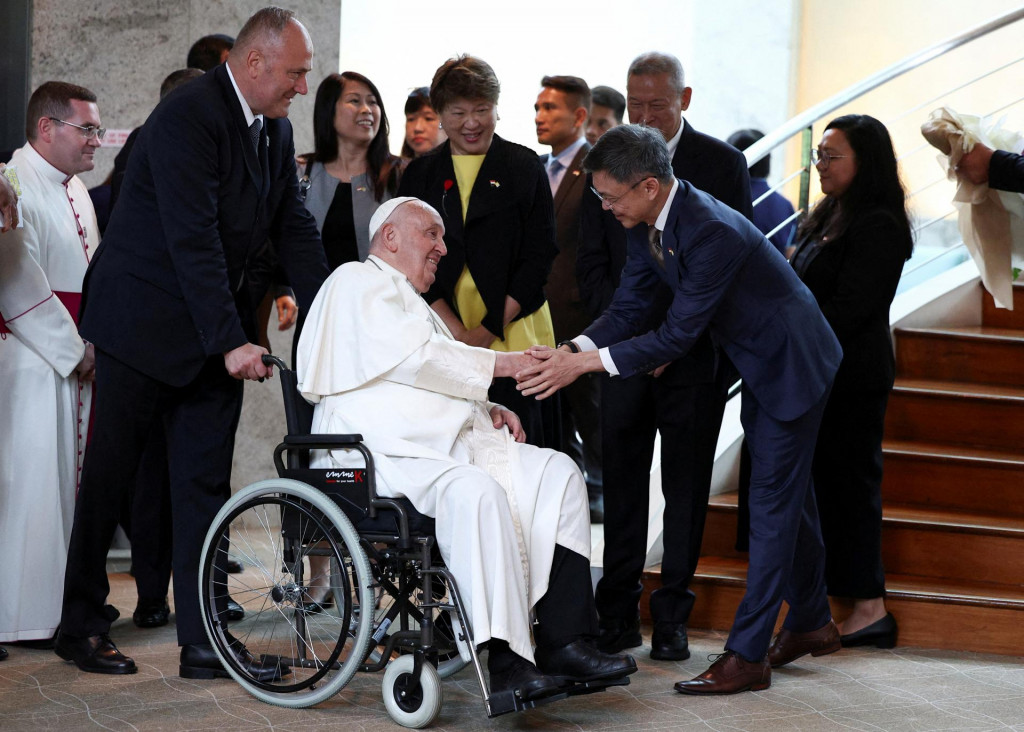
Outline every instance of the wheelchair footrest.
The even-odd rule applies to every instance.
[[[513,712],[523,711],[567,698],[568,694],[564,692],[534,700],[524,700],[516,694],[516,690],[510,689],[491,694],[489,698],[489,717],[491,718]]]
[[[535,700],[525,701],[516,695],[515,690],[505,690],[491,695],[489,699],[489,717],[494,717],[513,712],[522,711],[541,706],[573,696],[595,693],[616,686],[626,686],[630,684],[630,678],[624,678],[586,682],[574,683],[559,693],[554,695]]]
[[[624,678],[593,681],[589,682],[575,683],[565,691],[567,696],[572,696],[588,694],[599,692],[611,687],[618,686],[626,686],[630,684],[629,676]]]

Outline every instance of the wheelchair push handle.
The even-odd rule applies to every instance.
[[[266,366],[275,366],[280,370],[287,370],[287,364],[280,358],[271,354],[264,354],[262,357],[262,363]]]

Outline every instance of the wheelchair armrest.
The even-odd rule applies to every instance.
[[[363,438],[360,434],[312,434],[308,435],[286,435],[283,440],[286,445],[302,446],[319,449],[328,449],[333,446],[346,445],[361,443]]]

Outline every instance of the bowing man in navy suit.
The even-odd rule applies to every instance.
[[[750,560],[746,590],[722,656],[697,678],[675,684],[678,692],[692,694],[716,694],[768,688],[772,668],[809,653],[820,655],[840,649],[839,636],[831,617],[824,582],[824,552],[811,483],[811,466],[819,423],[842,352],[812,296],[782,256],[743,215],[674,176],[665,142],[659,131],[628,124],[607,132],[587,156],[583,166],[593,174],[594,192],[627,229],[627,259],[618,289],[608,310],[580,336],[555,350],[537,347],[529,351],[543,361],[517,374],[523,394],[545,398],[586,372],[607,371],[624,379],[647,373],[687,353],[705,330],[726,353],[743,378],[741,417],[752,457],[750,496]],[[644,333],[660,283],[672,289],[673,298],[659,327]],[[783,599],[791,606],[782,630],[772,643],[773,628]]]
[[[687,624],[697,595],[690,588],[700,554],[717,443],[729,387],[737,380],[734,368],[705,333],[681,358],[651,373],[624,380],[599,377],[604,477],[605,535],[603,574],[594,593],[600,618],[598,648],[610,653],[641,645],[639,606],[648,544],[650,472],[657,433],[661,436],[661,491],[664,498],[661,585],[649,596],[653,627],[650,656],[653,660],[680,661],[689,657]],[[750,218],[752,208],[746,160],[734,147],[693,129],[682,114],[691,107],[692,89],[686,85],[682,65],[675,56],[651,51],[635,58],[627,71],[626,96],[629,121],[659,130],[668,144],[674,174]],[[588,193],[582,201],[577,267],[580,293],[595,319],[607,309],[618,286],[627,254],[627,232],[611,211],[602,209],[600,200]],[[669,286],[657,286],[659,307],[652,309],[644,331],[658,326],[673,295]],[[574,334],[560,335],[557,342]]]
[[[242,29],[226,63],[177,90],[159,104],[140,131],[106,235],[87,272],[83,291],[81,333],[96,347],[98,394],[93,437],[85,461],[70,545],[61,630],[54,647],[57,654],[88,672],[119,674],[136,672],[134,661],[119,652],[107,633],[118,612],[105,603],[109,591],[105,563],[122,499],[132,483],[150,432],[161,423],[166,434],[173,526],[173,576],[181,676],[194,679],[227,676],[205,638],[197,579],[204,535],[227,497],[234,439],[242,396],[242,381],[271,375],[260,359],[267,350],[256,345],[257,330],[249,283],[257,255],[269,237],[301,303],[310,304],[328,272],[315,223],[299,199],[291,125],[286,119],[293,96],[306,93],[312,54],[311,37],[290,11],[268,7],[254,14]],[[256,679],[280,677],[282,668],[260,666],[238,642],[234,651]]]

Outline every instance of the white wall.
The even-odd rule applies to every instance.
[[[691,0],[653,0],[637,4],[605,1],[561,5],[537,0],[503,3],[428,6],[409,0],[392,0],[385,2],[343,2],[342,9],[340,68],[366,74],[380,88],[392,128],[392,151],[399,151],[404,130],[403,105],[409,90],[429,84],[435,69],[448,58],[463,53],[475,54],[491,64],[502,84],[497,134],[547,153],[536,141],[532,112],[541,78],[548,73],[582,76],[591,86],[605,84],[624,92],[628,63],[641,52],[658,49],[680,57],[694,93],[688,119],[700,130],[722,138],[743,126],[773,127],[787,118],[790,106],[790,74],[794,19],[800,0],[781,0],[769,4],[738,0],[710,3]]]

